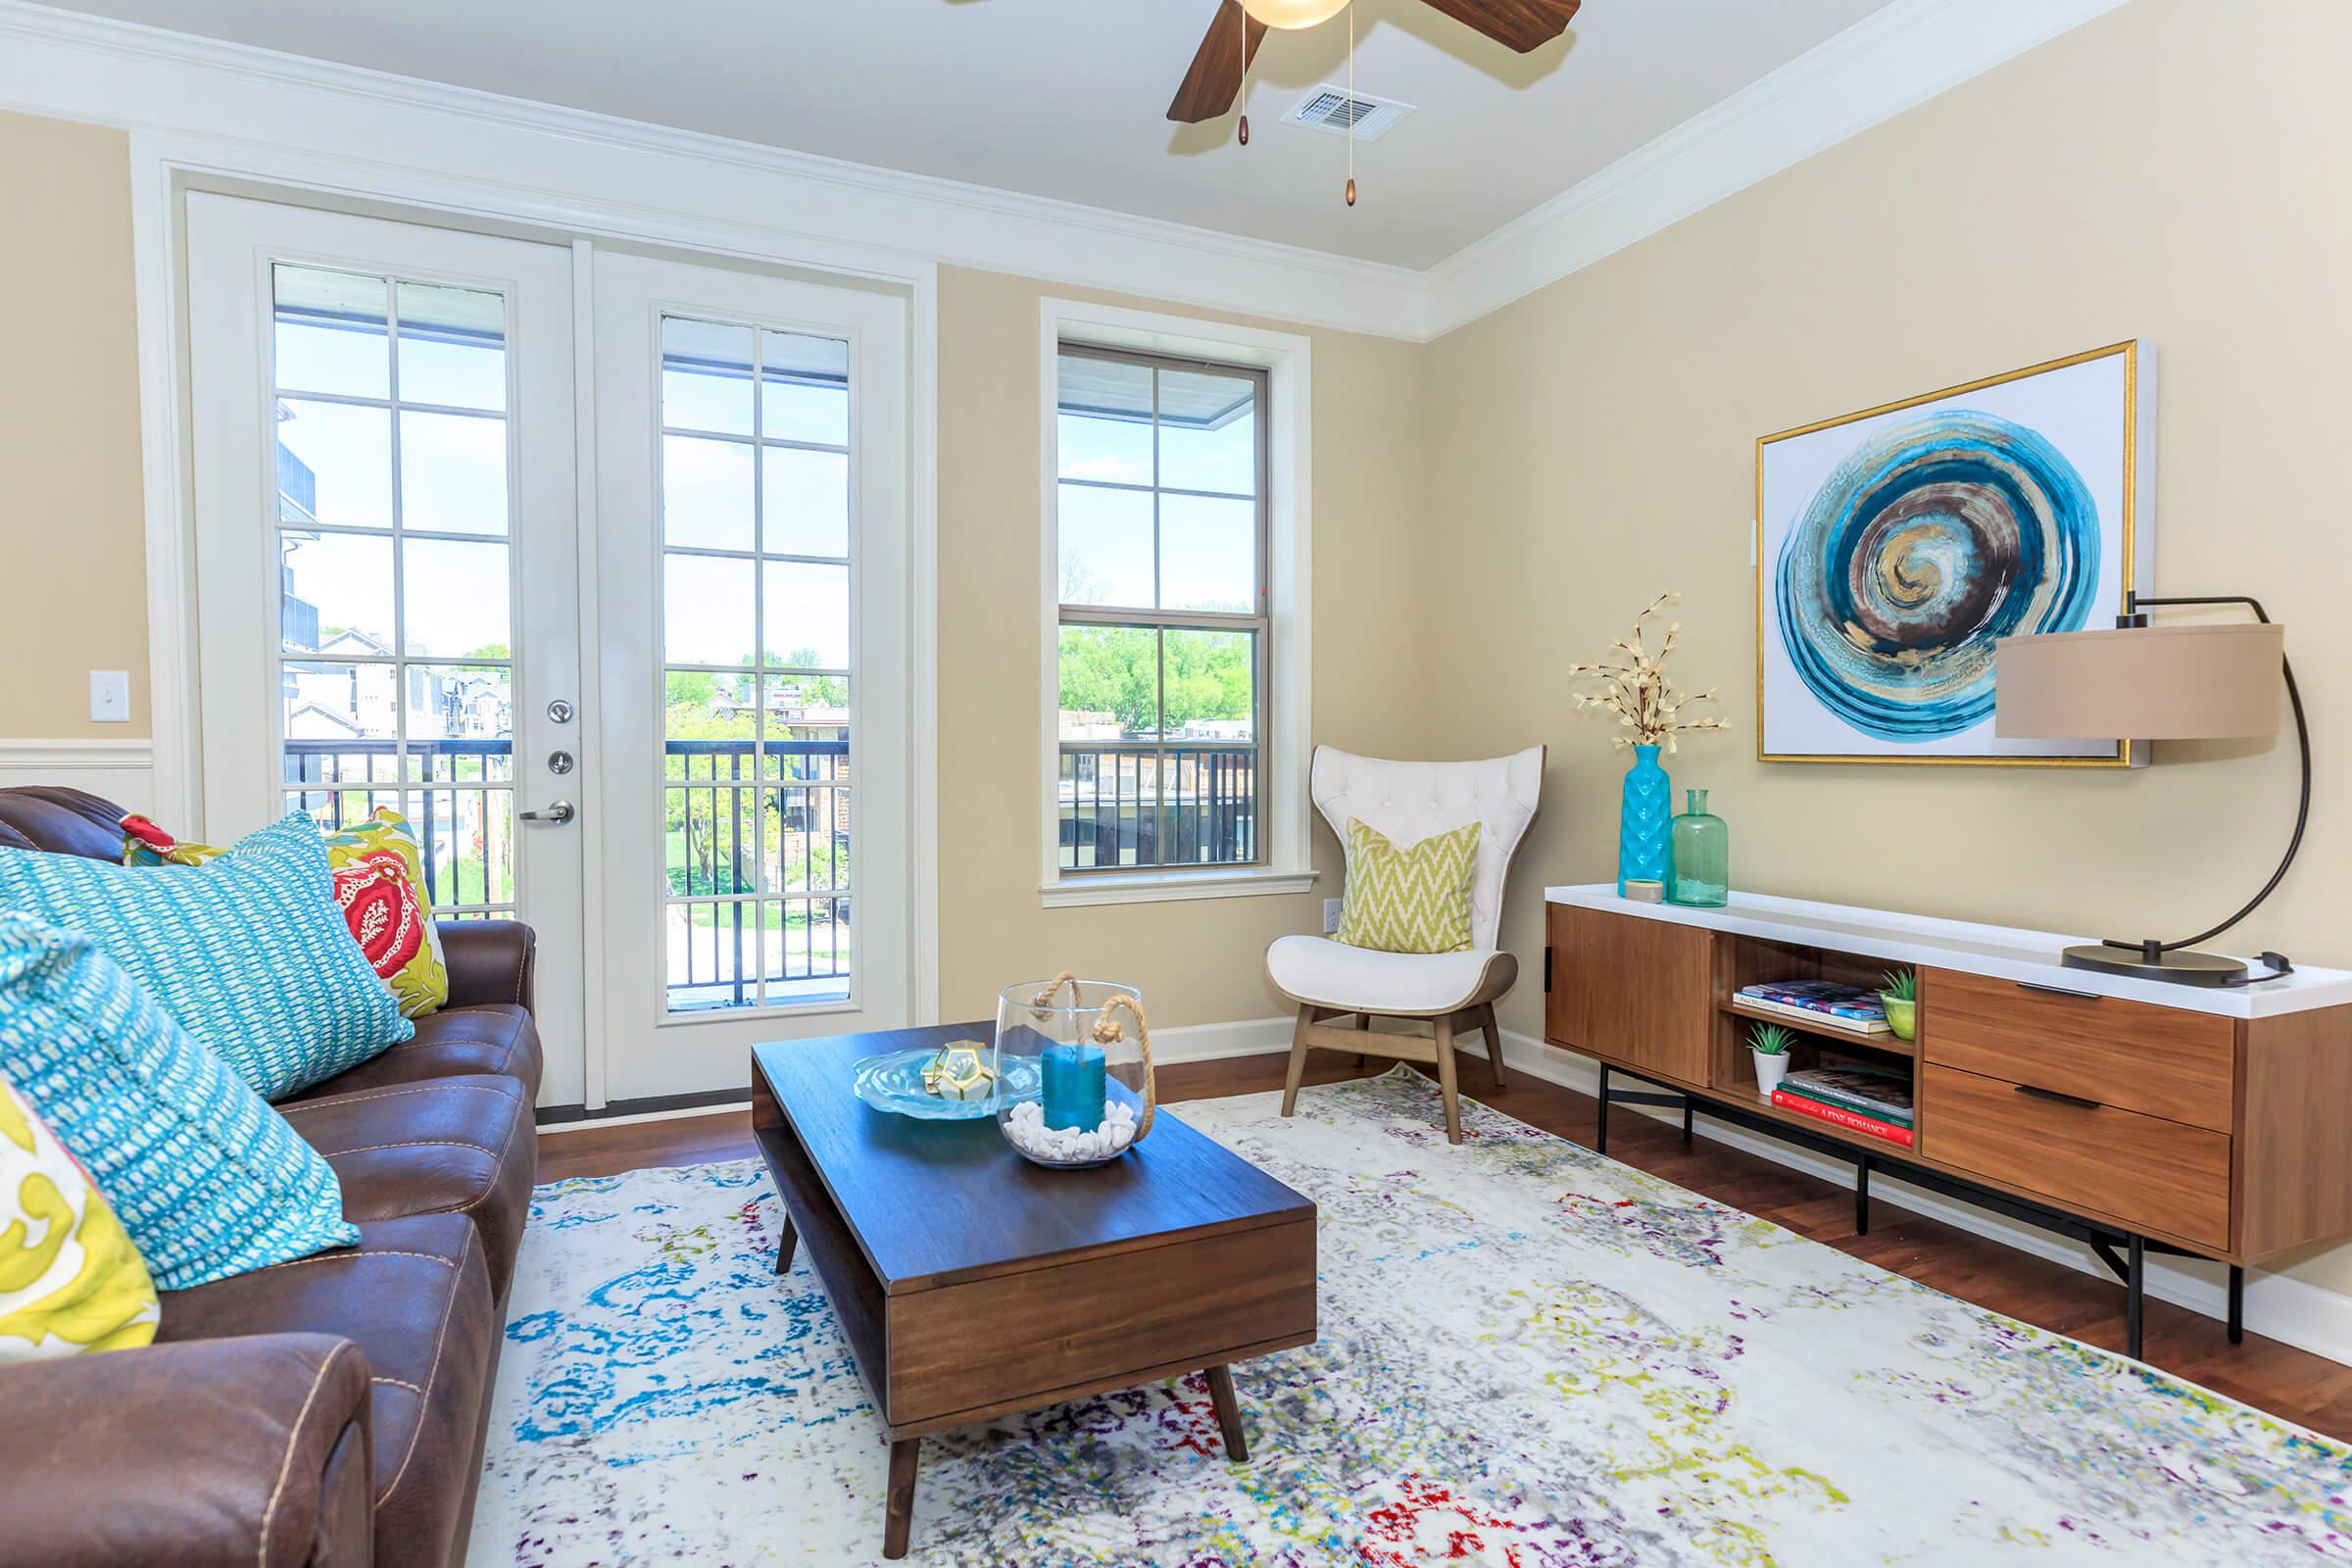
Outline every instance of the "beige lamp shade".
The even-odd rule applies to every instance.
[[[2169,740],[2273,736],[2278,728],[2283,661],[2283,625],[2263,623],[2123,628],[2002,638],[1996,642],[1996,736],[2019,738]]]
[[[1271,27],[1282,29],[1302,29],[1316,25],[1339,14],[1350,0],[1242,0],[1244,10],[1253,19]]]

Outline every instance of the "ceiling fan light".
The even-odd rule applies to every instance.
[[[1241,0],[1244,10],[1252,18],[1270,27],[1295,30],[1311,27],[1329,20],[1348,7],[1349,0]]]

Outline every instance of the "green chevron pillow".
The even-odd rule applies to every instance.
[[[1479,822],[1426,837],[1407,849],[1398,850],[1384,834],[1350,817],[1345,903],[1337,940],[1346,945],[1392,953],[1434,954],[1467,951],[1472,945],[1472,887],[1480,829]]]

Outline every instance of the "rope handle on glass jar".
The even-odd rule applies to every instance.
[[[1150,1132],[1155,1110],[1155,1077],[1147,1019],[1139,1001],[1132,995],[1121,993],[1112,996],[1103,1004],[1092,1028],[1092,1037],[1096,1044],[1108,1046],[1124,1039],[1123,1026],[1112,1016],[1114,1009],[1123,1009],[1133,1015],[1143,1061],[1143,1106],[1133,1141],[1140,1143]]]
[[[1030,1004],[1040,1022],[1045,1018],[1060,989],[1066,984],[1070,988],[1073,1006],[1083,1006],[1080,984],[1074,972],[1065,970],[1060,972],[1034,995]]]

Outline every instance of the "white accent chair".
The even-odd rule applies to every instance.
[[[1454,1048],[1457,1031],[1481,1030],[1495,1088],[1506,1089],[1494,1004],[1515,984],[1519,962],[1495,945],[1509,865],[1538,810],[1546,751],[1539,746],[1508,757],[1460,763],[1379,760],[1318,746],[1310,769],[1310,796],[1346,850],[1349,818],[1360,820],[1402,848],[1475,821],[1481,824],[1472,888],[1472,947],[1465,952],[1434,955],[1396,954],[1349,947],[1323,936],[1290,935],[1275,940],[1265,954],[1269,980],[1298,1010],[1281,1113],[1294,1114],[1307,1053],[1319,1048],[1437,1065],[1449,1142],[1461,1143]],[[1372,1031],[1374,1016],[1427,1021],[1431,1035]],[[1352,1013],[1353,1028],[1330,1027],[1323,1019]]]

